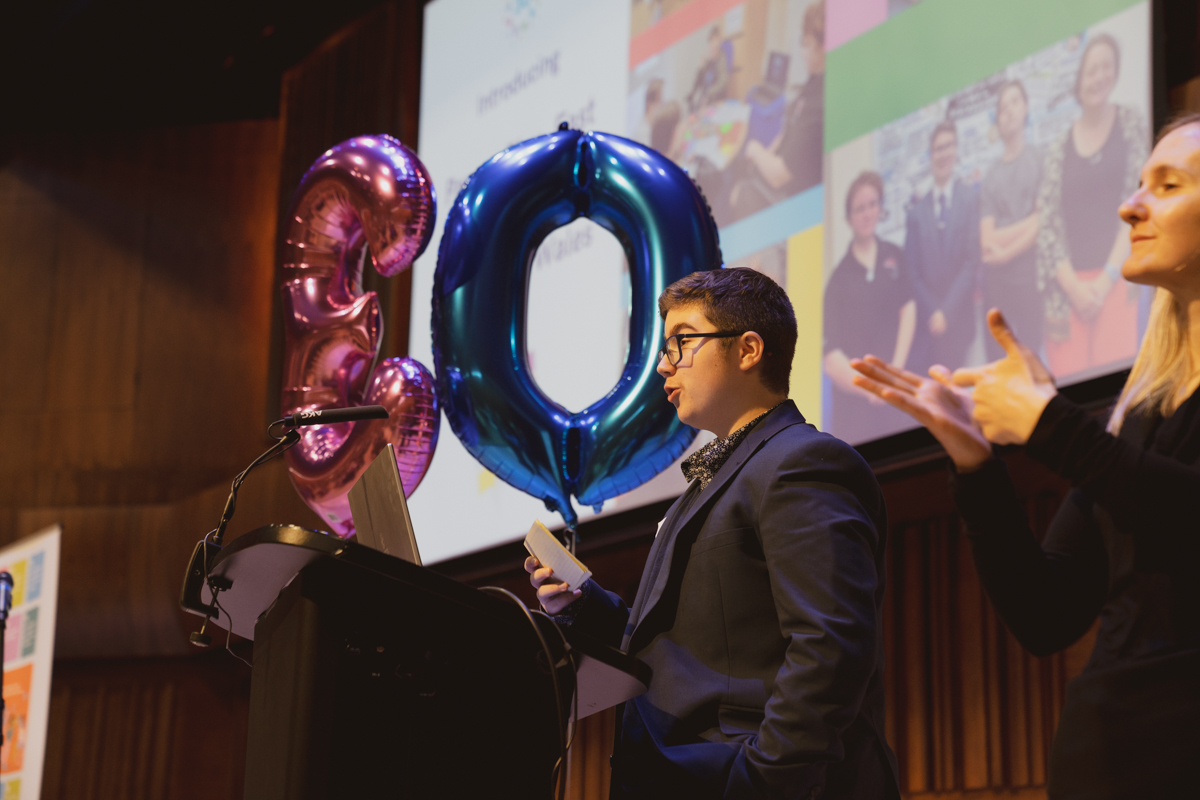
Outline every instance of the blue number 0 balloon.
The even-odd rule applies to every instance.
[[[702,195],[686,173],[664,156],[635,142],[608,134],[564,130],[520,143],[494,156],[473,174],[456,199],[446,221],[434,279],[432,318],[433,350],[440,400],[456,436],[482,465],[512,486],[541,499],[571,526],[577,519],[569,498],[594,507],[649,480],[672,463],[695,438],[695,430],[679,422],[655,371],[664,336],[655,301],[664,288],[687,273],[721,267],[717,228]],[[531,266],[537,247],[552,230],[585,216],[614,234],[625,250],[631,277],[630,350],[619,382],[606,396],[575,415],[543,394],[531,376],[526,354],[527,292]],[[585,334],[567,328],[560,335],[580,338],[579,358],[586,358]]]

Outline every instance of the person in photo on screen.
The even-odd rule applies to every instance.
[[[682,463],[689,487],[667,512],[651,548],[632,608],[590,579],[575,593],[531,556],[524,564],[543,608],[561,623],[621,648],[653,668],[650,690],[623,705],[612,760],[612,798],[839,798],[843,800],[899,799],[896,759],[885,739],[882,629],[887,523],[881,490],[869,467],[851,446],[809,425],[787,394],[798,326],[784,288],[752,269],[726,268],[692,273],[668,287],[658,299],[667,339],[658,366],[668,398],[683,423],[715,433],[718,437]]]
[[[985,308],[999,308],[1022,341],[1035,352],[1043,352],[1044,301],[1037,285],[1035,244],[1039,228],[1037,200],[1042,180],[1042,155],[1026,139],[1028,97],[1022,81],[1012,80],[1001,85],[997,93],[996,126],[1004,146],[1003,156],[988,170],[981,187],[980,214],[980,235]],[[985,341],[988,361],[1003,357],[1003,350],[988,336]]]
[[[652,128],[657,114],[663,103],[663,94],[664,82],[660,77],[649,81],[645,93],[644,114],[635,131],[633,138],[643,144],[650,145]]]
[[[849,358],[866,353],[884,353],[897,368],[906,367],[913,342],[917,315],[915,299],[900,246],[880,239],[875,232],[881,213],[885,183],[877,172],[864,171],[851,183],[846,196],[846,214],[853,236],[846,253],[829,277],[824,294],[824,368],[834,387],[827,431],[856,445],[911,427],[907,418],[852,382],[855,374]]]
[[[917,298],[918,319],[916,336],[922,361],[921,370],[932,364],[941,364],[953,368],[965,365],[969,349],[976,336],[975,290],[981,261],[979,188],[959,180],[955,175],[958,158],[958,132],[954,121],[944,120],[934,128],[929,141],[932,188],[909,208],[906,219],[905,259]]]
[[[1081,56],[1073,91],[1083,112],[1070,128],[1052,142],[1047,152],[1038,204],[1042,222],[1037,239],[1036,259],[1039,285],[1045,293],[1046,325],[1046,350],[1051,371],[1060,378],[1133,357],[1137,347],[1138,290],[1121,280],[1120,267],[1128,250],[1127,234],[1112,210],[1136,188],[1140,168],[1146,157],[1146,123],[1136,110],[1109,101],[1119,75],[1121,50],[1115,38],[1103,33],[1090,37]]]
[[[980,368],[954,372],[935,367],[928,378],[894,368],[876,357],[854,362],[857,384],[912,415],[941,442],[954,464],[953,494],[965,523],[974,561],[989,598],[1009,630],[1029,652],[1041,657],[1064,650],[1097,625],[1093,652],[1081,674],[1069,683],[1049,759],[1049,798],[1182,798],[1196,793],[1194,758],[1200,750],[1200,538],[1196,530],[1200,469],[1200,114],[1187,114],[1166,125],[1140,174],[1140,184],[1119,208],[1131,244],[1120,271],[1127,281],[1156,288],[1146,335],[1106,424],[1059,393],[1049,372],[1032,350],[1020,342],[997,309],[989,313],[988,325],[1007,357]],[[1039,542],[1003,461],[995,457],[992,444],[1025,446],[1025,454],[1071,482],[1071,489]]]
[[[656,150],[669,158],[676,159],[679,151],[678,133],[680,122],[682,118],[682,110],[678,101],[670,101],[659,104],[651,124],[649,145]]]
[[[736,221],[821,183],[824,146],[825,3],[821,0],[805,8],[800,43],[809,77],[786,110],[782,129],[771,143],[764,145],[756,140],[748,140],[740,156],[731,164],[730,221]]]
[[[700,68],[687,98],[689,110],[694,112],[704,107],[725,99],[728,93],[731,72],[730,55],[726,52],[725,41],[722,34],[720,25],[714,25],[709,32],[707,40],[707,56]]]

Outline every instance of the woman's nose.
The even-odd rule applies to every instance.
[[[1147,214],[1147,210],[1144,202],[1144,190],[1139,188],[1119,206],[1118,212],[1121,219],[1126,223],[1131,225],[1146,218]]]

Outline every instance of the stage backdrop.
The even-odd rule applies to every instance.
[[[1011,194],[1032,194],[1041,219],[1016,281],[1020,308],[1001,303],[1010,316],[1052,317],[1036,347],[1059,367],[1060,383],[1069,383],[1129,365],[1146,305],[1142,293],[1120,282],[1108,293],[1103,337],[1075,318],[1052,270],[1070,246],[1064,212],[1073,199],[1060,190],[1098,172],[1119,183],[1149,143],[1149,4],[1143,0],[1016,0],[822,1],[814,0],[433,0],[425,8],[419,151],[437,186],[440,210],[432,244],[414,268],[409,355],[431,364],[430,305],[437,249],[446,212],[470,172],[499,150],[567,122],[573,128],[617,133],[650,145],[685,167],[702,188],[717,220],[725,265],[757,268],[784,286],[795,305],[800,332],[790,393],[810,422],[857,445],[911,427],[908,419],[847,392],[837,352],[864,343],[888,360],[907,349],[906,367],[923,369],[935,350],[926,303],[919,303],[913,278],[938,267],[905,238],[931,188],[930,137],[939,121],[950,120],[956,133],[954,218],[947,230],[967,236],[974,263],[950,310],[962,354],[951,367],[980,363],[988,356],[982,322],[985,302],[995,298],[999,268],[984,263],[979,236],[982,215],[1003,229]],[[535,255],[530,282],[527,351],[533,377],[547,394],[574,412],[604,396],[618,380],[628,348],[629,278],[622,248],[612,235],[588,221],[578,221],[550,235]],[[518,539],[534,517],[559,522],[536,500],[506,485],[471,458],[444,424],[437,458],[410,504],[423,555],[431,562]],[[847,191],[862,173],[876,173],[882,190],[873,225],[878,246],[873,266],[853,261]],[[1114,124],[1098,157],[1067,159],[1063,144],[1092,94],[1115,107]],[[998,94],[1013,78],[1022,81],[1027,152],[1017,168],[997,168],[1005,150],[997,121]],[[679,495],[686,485],[675,464],[655,479],[604,504],[603,515]],[[1114,198],[1088,212],[1119,234]],[[909,300],[913,300],[911,346],[897,349]],[[1091,278],[1104,266],[1080,258],[1074,269]],[[843,262],[847,266],[832,292],[830,280]]]

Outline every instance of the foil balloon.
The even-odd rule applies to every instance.
[[[562,130],[513,146],[490,159],[472,175],[451,207],[440,244],[433,294],[433,349],[439,397],[454,433],[477,460],[507,483],[542,500],[571,526],[577,519],[570,497],[594,507],[649,480],[672,463],[693,440],[697,432],[679,421],[663,390],[663,380],[655,371],[664,336],[655,301],[665,287],[688,273],[721,267],[717,228],[701,193],[685,172],[664,156],[635,142],[608,134]],[[611,232],[624,247],[630,270],[632,296],[627,360],[617,385],[604,397],[574,415],[542,393],[532,378],[526,354],[526,304],[530,269],[537,247],[551,231],[584,216]],[[577,339],[584,359],[589,332],[566,329],[560,334]]]
[[[436,448],[439,414],[433,377],[424,366],[411,358],[378,359],[383,322],[376,293],[362,291],[362,272],[368,258],[381,275],[392,276],[409,267],[430,241],[435,213],[434,188],[426,169],[413,152],[389,135],[353,137],[324,153],[304,175],[291,203],[281,255],[285,332],[282,378],[282,412],[286,414],[307,410],[377,404],[386,407],[390,418],[303,428],[301,441],[286,454],[291,481],[303,500],[341,536],[354,533],[347,495],[359,476],[388,442],[393,443],[405,493],[410,496],[426,473]]]

